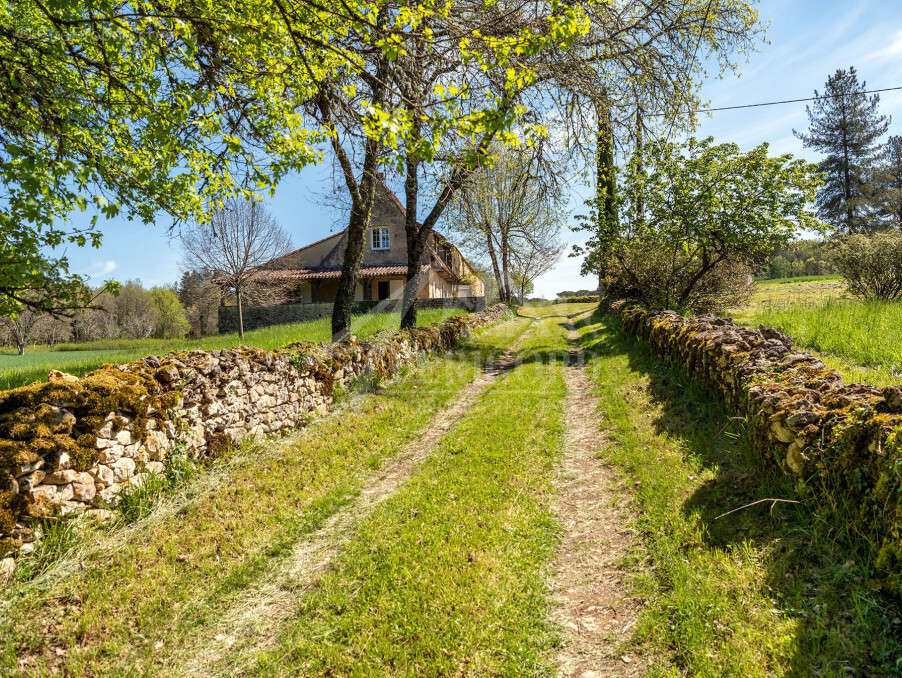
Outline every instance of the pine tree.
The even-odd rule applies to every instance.
[[[877,173],[877,181],[879,186],[880,196],[879,209],[881,217],[887,221],[886,225],[898,229],[902,229],[902,136],[890,136],[881,156]]]
[[[827,155],[819,165],[826,181],[817,196],[818,216],[842,231],[851,233],[872,231],[878,224],[872,218],[878,199],[873,180],[877,150],[877,141],[888,129],[888,119],[878,113],[879,95],[866,96],[866,82],[859,82],[855,68],[851,66],[848,70],[838,69],[834,75],[828,77],[823,95],[815,91],[816,102],[806,108],[809,119],[809,129],[807,134],[794,131],[806,146]]]

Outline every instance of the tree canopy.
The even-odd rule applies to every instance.
[[[637,172],[634,165],[625,175],[622,229],[613,247],[618,292],[627,289],[648,304],[681,307],[692,306],[693,295],[705,284],[706,278],[737,264],[748,264],[788,242],[801,231],[824,230],[810,209],[819,181],[815,165],[789,155],[769,156],[767,143],[743,153],[735,143],[715,144],[711,138],[699,141],[692,138],[685,143],[657,142],[647,147],[643,172]],[[628,198],[636,191],[642,191],[644,199],[643,213],[638,215],[634,201]]]
[[[221,0],[200,4],[183,0],[126,2],[118,0],[25,0],[0,6],[0,314],[13,314],[24,305],[38,304],[28,290],[40,290],[40,307],[83,305],[79,280],[69,273],[66,258],[54,258],[49,249],[66,244],[99,246],[101,235],[98,219],[120,215],[151,223],[160,212],[182,219],[201,216],[208,204],[234,192],[266,190],[288,171],[317,159],[313,138],[297,114],[298,102],[308,97],[304,78],[285,57],[284,31],[264,2]]]

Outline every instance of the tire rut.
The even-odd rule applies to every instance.
[[[552,578],[553,620],[562,630],[562,645],[556,658],[558,675],[567,678],[589,678],[642,675],[645,668],[643,659],[622,649],[637,619],[640,603],[632,598],[623,582],[625,572],[618,564],[636,539],[629,527],[629,509],[623,493],[616,486],[613,471],[598,456],[605,444],[596,416],[598,401],[584,366],[584,354],[577,345],[578,334],[570,317],[568,338],[573,345],[565,375],[568,392],[565,403],[566,439],[564,460],[556,484],[557,494],[554,509],[563,528],[560,547]]]
[[[205,636],[209,641],[194,649],[189,657],[176,657],[168,675],[193,676],[236,675],[238,667],[226,661],[237,656],[249,657],[258,651],[272,647],[278,638],[278,630],[292,615],[304,594],[312,587],[341,551],[343,545],[353,538],[355,525],[364,520],[409,477],[417,466],[431,454],[440,440],[468,411],[487,387],[500,376],[517,365],[517,350],[531,331],[531,324],[514,341],[512,345],[484,367],[483,371],[460,391],[452,404],[436,414],[428,428],[371,477],[353,501],[328,519],[322,527],[300,541],[289,556],[283,559],[275,571],[270,571],[259,585],[249,589],[236,601]]]

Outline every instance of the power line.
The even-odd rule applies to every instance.
[[[752,108],[793,103],[807,102],[839,97],[849,95],[834,94],[836,95],[823,95],[815,97],[800,98],[756,103],[721,107],[704,108],[688,111],[685,113],[701,113]],[[864,91],[855,93],[854,95],[862,95],[892,91],[902,90],[902,86],[891,87]],[[651,115],[666,115],[663,113],[655,113]]]

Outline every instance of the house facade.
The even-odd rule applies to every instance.
[[[372,301],[401,300],[407,272],[407,247],[404,223],[406,211],[396,195],[380,180],[376,187],[369,228],[366,234],[363,257],[354,300],[363,302]],[[335,234],[275,259],[259,267],[257,279],[283,288],[286,303],[333,303],[336,295],[347,238],[346,230]],[[418,298],[422,300],[484,300],[484,285],[460,251],[442,235],[433,232],[422,260]]]

